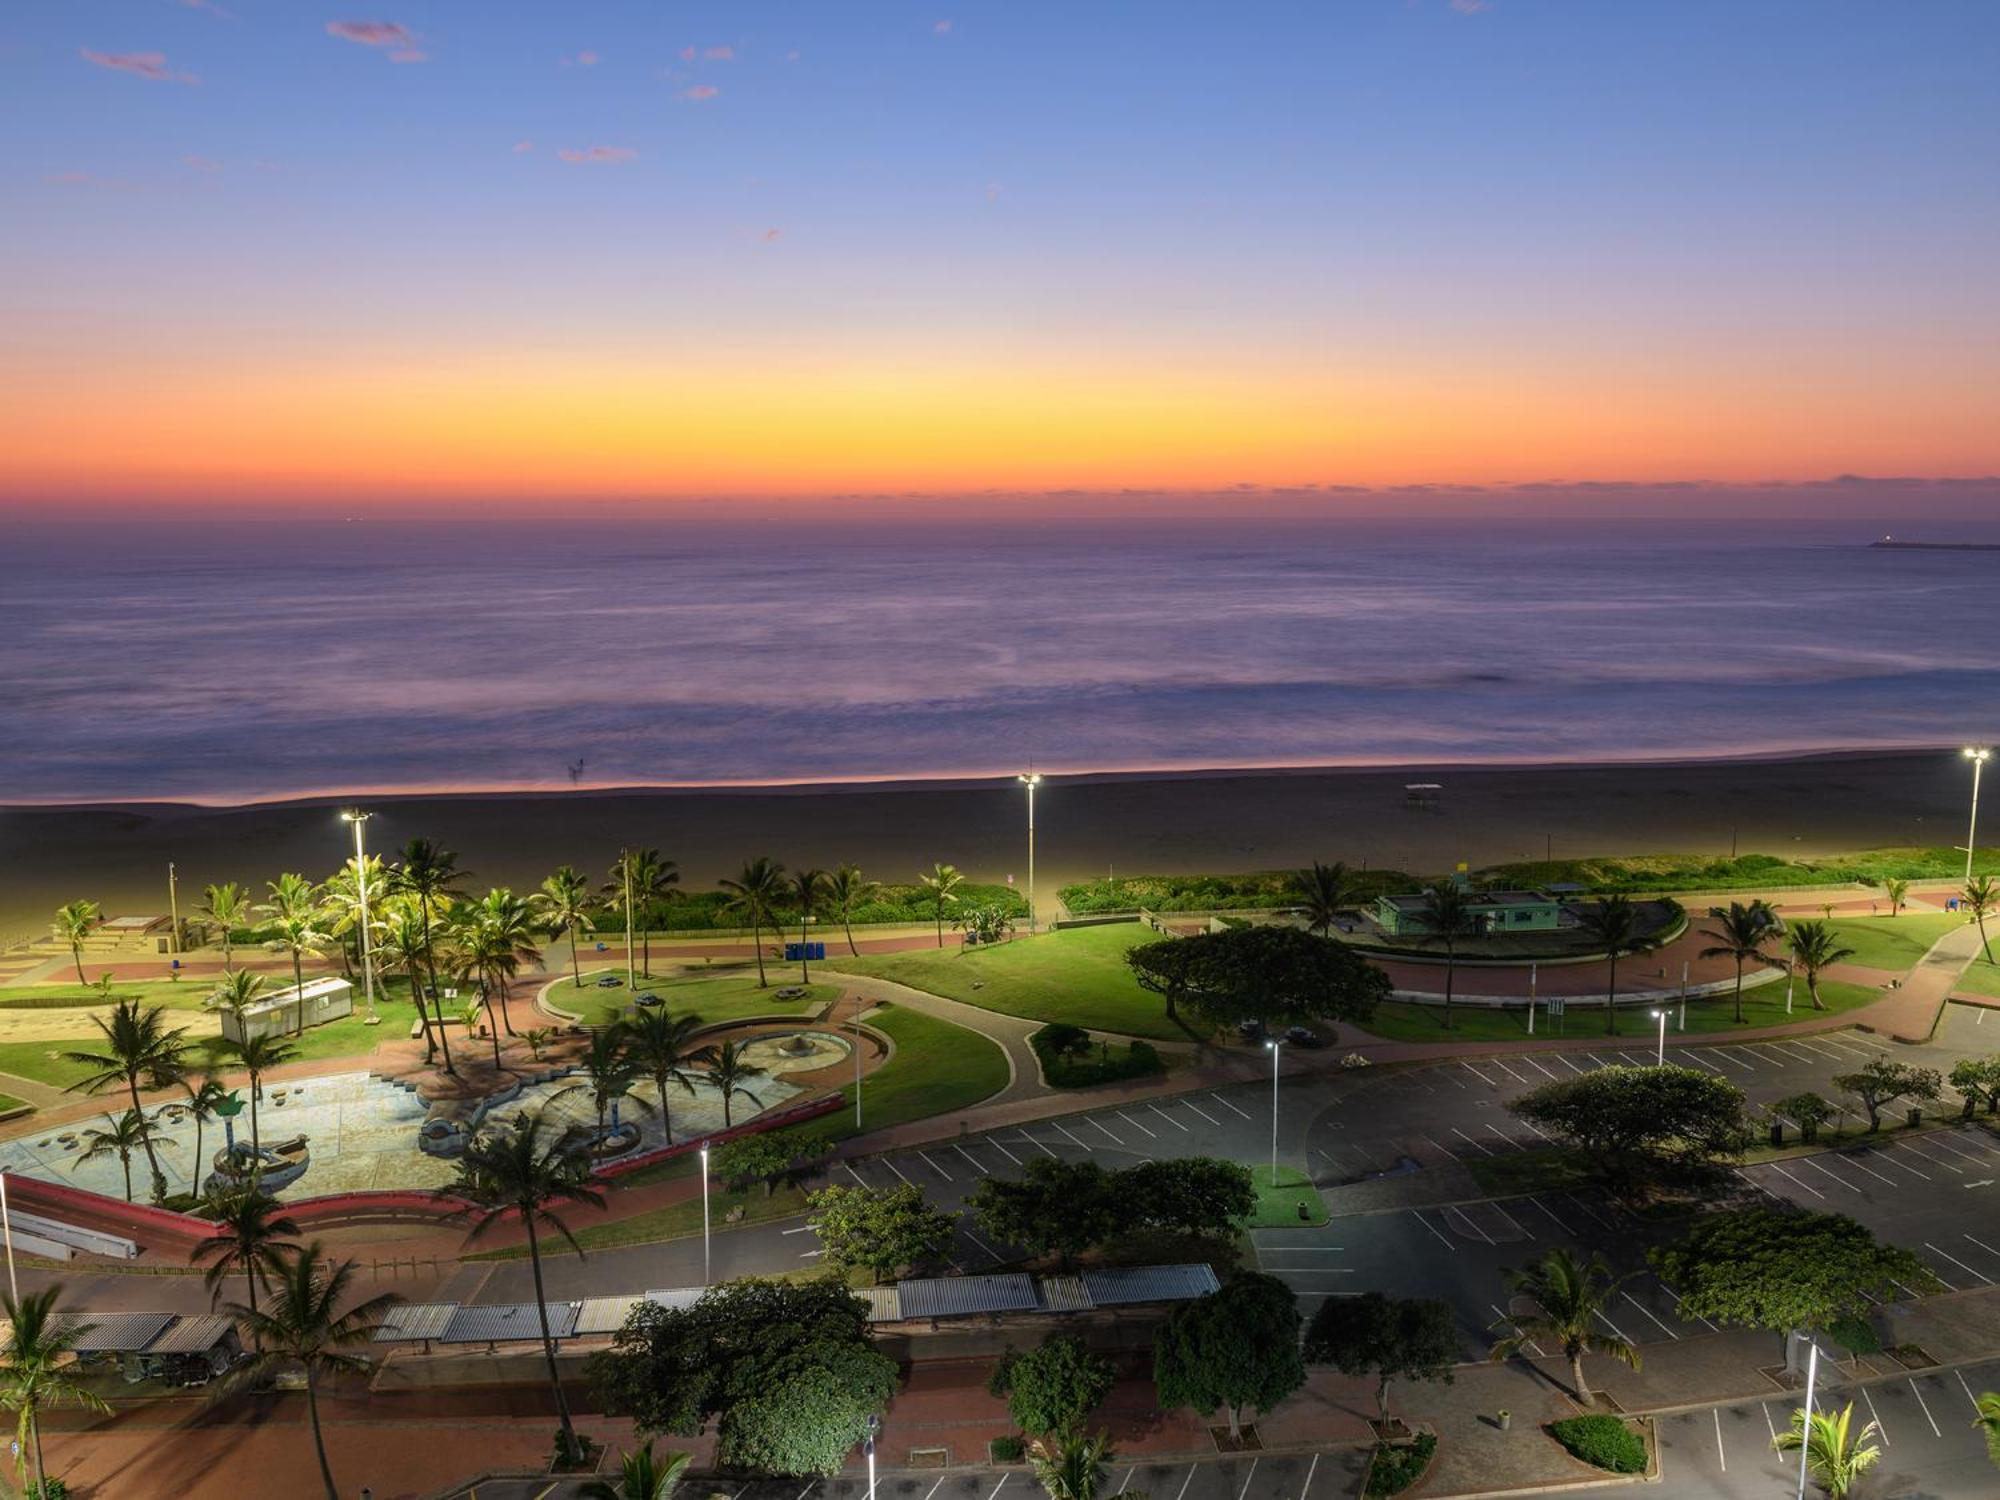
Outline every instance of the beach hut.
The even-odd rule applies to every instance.
[[[225,1009],[220,1015],[223,1037],[238,1043],[255,1038],[297,1034],[302,1030],[352,1015],[353,984],[343,978],[332,976],[281,989],[259,998],[239,1012]]]

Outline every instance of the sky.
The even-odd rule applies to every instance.
[[[395,507],[1014,493],[1394,492],[1399,486],[1603,486],[1796,485],[1808,504],[1839,475],[1968,482],[2000,474],[2000,7],[1989,0],[1337,0],[1227,4],[954,0],[704,4],[293,0],[73,0],[0,9],[0,508]]]

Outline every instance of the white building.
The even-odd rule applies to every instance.
[[[264,995],[239,1012],[222,1010],[222,1034],[228,1040],[240,1042],[254,1038],[297,1034],[305,1029],[352,1015],[353,986],[348,980],[333,975]]]

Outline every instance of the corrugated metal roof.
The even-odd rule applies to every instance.
[[[708,1291],[705,1286],[646,1290],[644,1300],[669,1308],[685,1309],[693,1306]]]
[[[1043,1310],[1054,1312],[1089,1311],[1096,1305],[1081,1277],[1072,1275],[1054,1275],[1039,1277],[1040,1305]]]
[[[899,1290],[894,1286],[882,1287],[869,1287],[856,1290],[854,1294],[868,1306],[868,1320],[872,1322],[897,1321],[902,1317]]]
[[[459,1308],[457,1303],[412,1303],[395,1305],[388,1309],[382,1323],[373,1334],[373,1341],[382,1342],[434,1340],[440,1338]]]
[[[83,1325],[92,1325],[70,1346],[80,1353],[103,1352],[137,1352],[142,1350],[165,1329],[176,1315],[162,1312],[90,1313],[66,1312],[57,1315],[61,1328],[68,1329]]]
[[[1205,1263],[1103,1269],[1084,1272],[1081,1277],[1084,1287],[1097,1305],[1102,1306],[1149,1302],[1190,1300],[1216,1290],[1219,1284],[1211,1267]]]
[[[645,1304],[647,1299],[643,1297],[612,1296],[583,1299],[578,1306],[578,1315],[574,1332],[579,1335],[598,1335],[618,1332],[634,1309]]]
[[[227,1315],[213,1314],[183,1315],[157,1336],[143,1351],[148,1354],[201,1353],[212,1348],[230,1334],[234,1327],[234,1319]]]
[[[908,1280],[898,1285],[901,1315],[905,1318],[943,1317],[1035,1309],[1039,1303],[1032,1278],[1025,1274],[990,1275]]]
[[[534,1303],[461,1306],[440,1337],[441,1342],[454,1343],[492,1342],[514,1340],[540,1340],[541,1324]],[[578,1313],[576,1303],[547,1303],[548,1330],[552,1338],[570,1337],[574,1332]]]

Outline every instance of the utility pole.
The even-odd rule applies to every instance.
[[[170,951],[173,956],[180,956],[181,950],[180,924],[178,914],[177,891],[177,874],[175,862],[170,861],[168,867],[170,907]]]

